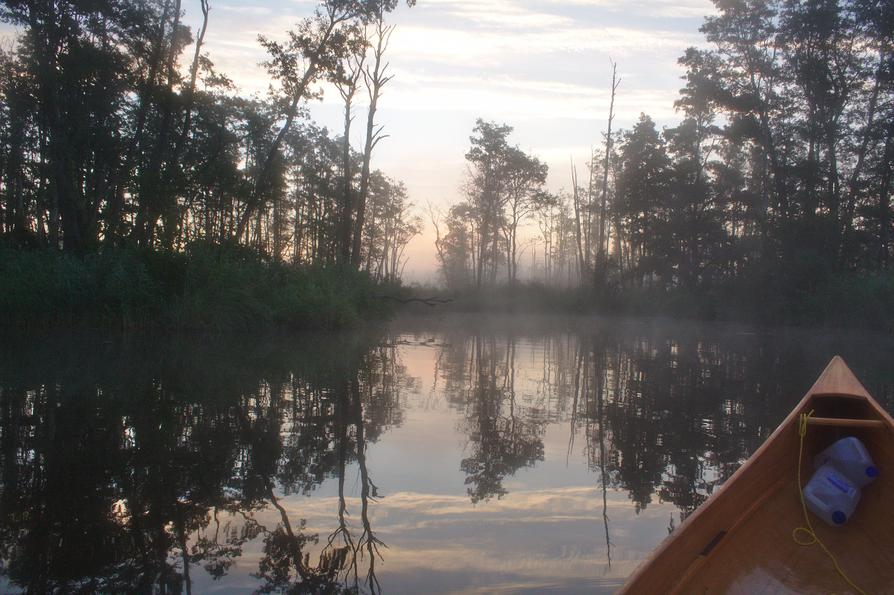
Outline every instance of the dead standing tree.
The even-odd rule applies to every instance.
[[[612,70],[612,80],[607,131],[605,135],[605,150],[603,158],[601,197],[597,206],[594,190],[594,175],[596,171],[596,153],[591,150],[589,165],[589,181],[585,192],[579,185],[577,173],[573,160],[571,164],[572,190],[576,247],[580,283],[585,284],[590,280],[596,286],[604,284],[607,266],[606,220],[608,213],[608,194],[610,163],[613,144],[612,128],[614,117],[614,108],[616,93],[621,81],[617,74],[617,64],[611,60]],[[594,216],[598,208],[598,217]]]
[[[575,237],[576,241],[579,278],[580,283],[583,284],[585,275],[585,271],[590,271],[589,258],[589,252],[584,250],[583,240],[584,230],[581,221],[581,212],[584,207],[581,203],[578,182],[577,171],[572,158],[571,165],[572,187],[573,204],[575,219]]]
[[[133,234],[138,243],[147,246],[152,245],[158,218],[171,207],[156,198],[160,195],[164,195],[162,173],[165,161],[165,155],[174,122],[175,100],[174,88],[179,79],[176,62],[180,51],[177,37],[181,24],[182,10],[182,0],[174,0],[172,16],[171,35],[164,61],[164,85],[159,89],[161,98],[159,107],[158,130],[155,136],[155,142],[150,151],[148,165],[140,174],[138,207]]]
[[[335,84],[344,102],[344,125],[342,155],[343,183],[343,201],[339,233],[339,262],[347,263],[350,258],[352,243],[353,214],[355,209],[350,138],[351,127],[353,120],[352,103],[363,71],[368,43],[364,35],[364,43],[358,52],[348,57],[347,62],[344,66],[342,75],[336,78]]]
[[[362,260],[361,252],[364,222],[367,199],[369,193],[370,167],[372,151],[379,142],[389,135],[382,134],[384,126],[375,124],[378,101],[382,93],[382,89],[394,76],[386,74],[390,63],[383,61],[394,26],[384,24],[384,11],[379,11],[376,16],[374,34],[376,41],[373,51],[373,64],[363,69],[363,77],[367,88],[369,100],[366,135],[359,192],[356,203],[356,213],[354,219],[353,242],[351,256],[352,266],[359,268]]]
[[[173,242],[173,236],[178,218],[176,206],[177,194],[183,191],[184,181],[181,157],[191,131],[197,81],[201,63],[202,49],[209,24],[210,4],[209,0],[200,0],[200,6],[202,14],[202,22],[197,34],[193,59],[189,71],[189,81],[186,87],[182,92],[183,100],[183,118],[179,134],[167,162],[164,177],[168,181],[168,185],[161,185],[158,189],[159,194],[165,195],[164,206],[166,207],[161,214],[165,228],[165,243],[170,246]]]
[[[596,282],[604,281],[606,264],[605,233],[605,223],[607,212],[608,178],[609,174],[610,158],[613,144],[612,127],[614,116],[614,107],[616,92],[621,82],[617,75],[617,63],[611,60],[612,70],[612,81],[609,114],[605,139],[605,151],[603,167],[603,174],[598,234],[599,240],[596,262]]]

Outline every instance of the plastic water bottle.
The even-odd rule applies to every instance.
[[[878,475],[878,469],[874,464],[866,448],[860,440],[855,437],[848,437],[839,440],[816,456],[814,461],[815,469],[827,464],[831,465],[858,487],[862,488],[875,480]]]
[[[817,469],[813,476],[803,490],[803,496],[809,510],[818,516],[828,524],[834,526],[842,525],[851,517],[859,502],[861,495],[860,489],[831,465],[827,464]]]

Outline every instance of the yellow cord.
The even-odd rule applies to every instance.
[[[799,545],[807,547],[817,543],[832,562],[836,571],[852,588],[862,595],[868,595],[865,591],[856,585],[845,573],[832,553],[822,542],[816,534],[811,524],[803,494],[801,475],[804,442],[808,425],[808,419],[813,413],[813,409],[809,413],[800,415],[799,422],[799,435],[800,439],[797,472],[797,482],[801,504],[806,526],[796,527],[792,532],[792,539]],[[801,534],[806,535],[804,539],[798,538]]]

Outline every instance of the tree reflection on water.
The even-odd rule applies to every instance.
[[[106,338],[90,335],[5,340],[0,349],[0,570],[10,586],[30,592],[131,592],[192,593],[196,569],[223,582],[242,559],[257,560],[252,573],[258,592],[380,592],[377,564],[389,551],[373,525],[375,502],[383,496],[367,458],[368,447],[405,422],[407,396],[419,391],[400,359],[405,341],[371,332],[294,338]],[[675,504],[679,517],[670,519],[671,530],[709,496],[770,433],[825,362],[825,347],[733,336],[708,339],[696,332],[607,328],[589,333],[548,332],[522,337],[511,332],[456,328],[439,334],[434,376],[428,380],[456,413],[456,429],[465,437],[459,462],[469,500],[476,504],[508,496],[507,480],[523,469],[546,464],[545,437],[549,426],[567,427],[568,458],[582,453],[593,474],[580,480],[602,488],[601,517],[609,566],[613,541],[607,493],[626,491],[637,513],[657,499]],[[332,479],[335,493],[330,528],[310,527],[297,506],[283,503],[295,495],[310,496]],[[859,371],[882,370],[870,378],[869,386],[890,409],[893,383],[883,362],[891,351],[855,347],[852,362]]]
[[[68,348],[21,344],[4,355],[2,394],[2,511],[0,541],[5,573],[11,582],[31,592],[70,591],[126,591],[191,592],[190,568],[201,565],[211,576],[223,577],[243,552],[244,544],[259,537],[264,545],[256,574],[263,584],[258,591],[336,591],[365,585],[376,591],[375,558],[383,545],[376,537],[367,512],[377,492],[365,464],[365,445],[400,420],[401,371],[391,349],[377,347],[373,337],[321,341],[310,339],[298,344],[176,341],[160,344],[140,341],[110,344],[84,336]],[[279,500],[292,492],[311,493],[326,477],[337,476],[342,488],[346,465],[355,460],[361,468],[361,528],[358,536],[345,520],[347,512],[343,491],[339,490],[339,527],[313,561],[307,549],[321,537],[306,530],[304,519],[291,518]],[[274,526],[259,520],[257,513],[268,508],[280,513]]]

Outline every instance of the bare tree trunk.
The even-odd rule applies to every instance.
[[[47,10],[42,24],[38,15],[39,7],[31,7],[29,16],[31,30],[38,32],[35,42],[38,65],[38,78],[42,112],[47,125],[49,162],[55,201],[60,216],[63,235],[63,248],[67,251],[79,253],[86,249],[87,239],[83,223],[83,210],[74,178],[76,174],[62,117],[61,99],[56,79],[57,65],[56,48],[60,45],[55,3],[48,3]]]
[[[180,214],[171,210],[175,207],[178,196],[182,190],[182,177],[180,173],[180,157],[191,129],[192,123],[192,114],[202,46],[207,32],[210,7],[209,0],[200,0],[200,5],[203,18],[197,37],[193,59],[190,69],[190,77],[187,86],[181,93],[184,98],[183,115],[180,132],[171,153],[167,159],[165,181],[166,187],[157,189],[159,196],[165,197],[164,209],[161,214],[165,229],[166,236],[170,236],[175,225],[172,219]]]
[[[597,251],[597,259],[596,266],[599,270],[599,274],[603,274],[605,266],[605,224],[607,208],[608,181],[610,158],[613,143],[612,134],[612,127],[614,116],[614,106],[616,93],[621,81],[617,76],[617,64],[612,61],[612,81],[610,105],[605,143],[605,156],[604,154],[602,189],[600,209],[599,230],[599,243]]]
[[[125,192],[125,184],[135,164],[136,157],[142,148],[143,136],[149,111],[151,91],[156,84],[158,75],[161,65],[166,27],[170,12],[171,0],[166,0],[159,21],[148,66],[149,70],[147,76],[142,82],[139,92],[139,103],[136,114],[136,123],[134,133],[129,141],[122,165],[113,176],[110,186],[111,193],[104,218],[106,222],[107,236],[117,239],[121,233],[121,215],[124,208]]]
[[[310,208],[305,206],[296,206],[295,221],[296,232],[295,249],[293,256],[293,260],[295,264],[301,264],[304,260],[305,256],[308,251],[308,217],[311,213]]]
[[[190,81],[185,91],[184,119],[179,137],[174,151],[172,161],[177,162],[191,127],[192,115],[192,108],[194,101],[201,51],[207,30],[210,10],[210,0],[200,0],[201,9],[203,16],[203,20],[197,36],[196,45],[192,63],[190,69]]]
[[[584,277],[584,271],[589,269],[588,263],[585,259],[583,247],[583,243],[580,212],[580,205],[576,169],[572,161],[572,175],[573,203],[575,214],[576,238],[578,260],[579,280],[582,285]]]
[[[376,145],[387,136],[382,134],[383,126],[375,126],[375,118],[378,100],[382,89],[387,82],[391,80],[392,75],[386,75],[389,64],[382,62],[389,43],[391,34],[394,29],[394,25],[385,25],[383,12],[378,12],[376,24],[376,35],[377,41],[374,51],[374,64],[372,69],[367,68],[362,70],[364,79],[367,86],[370,103],[368,110],[366,136],[359,194],[357,199],[351,262],[355,268],[359,268],[361,263],[362,233],[364,222],[366,205],[369,189],[370,165],[372,152]]]
[[[347,89],[340,89],[345,102],[344,111],[344,125],[342,154],[343,184],[342,199],[343,201],[339,233],[339,262],[349,262],[352,244],[352,236],[354,212],[351,164],[351,155],[350,134],[352,118],[352,100],[356,87],[352,85]]]
[[[885,148],[883,154],[883,168],[879,188],[880,197],[879,203],[880,207],[879,220],[879,260],[880,268],[886,271],[889,267],[890,250],[891,212],[892,177],[892,162],[894,162],[894,118],[889,123],[885,141]]]
[[[877,68],[873,89],[867,110],[866,123],[857,156],[857,160],[850,177],[848,188],[848,194],[843,222],[842,223],[841,252],[840,256],[843,256],[853,223],[856,202],[859,190],[859,182],[868,149],[872,138],[879,93],[883,75],[883,66],[887,60],[887,53],[882,53],[879,57],[879,64]],[[890,142],[890,134],[887,135],[886,142]],[[888,156],[886,143],[885,158]]]
[[[356,92],[359,79],[363,71],[363,64],[365,57],[366,45],[361,49],[363,53],[348,72],[346,78],[338,83],[337,87],[344,102],[344,131],[342,153],[343,183],[343,201],[339,232],[339,262],[346,263],[350,260],[352,244],[352,236],[354,213],[355,208],[352,178],[350,134],[353,119],[352,108],[353,98]]]
[[[134,231],[138,243],[149,246],[153,240],[155,226],[160,215],[168,207],[161,198],[167,195],[160,189],[162,165],[173,117],[173,90],[175,71],[175,60],[177,52],[175,40],[180,23],[182,0],[174,0],[173,21],[171,31],[171,42],[166,61],[166,85],[161,108],[162,114],[158,137],[150,157],[149,165],[141,177],[144,180],[140,188],[140,207],[138,211]]]
[[[428,208],[430,220],[435,231],[435,247],[439,261],[443,267],[446,266],[445,256],[443,248],[442,238],[438,222],[438,218],[430,202]]]

